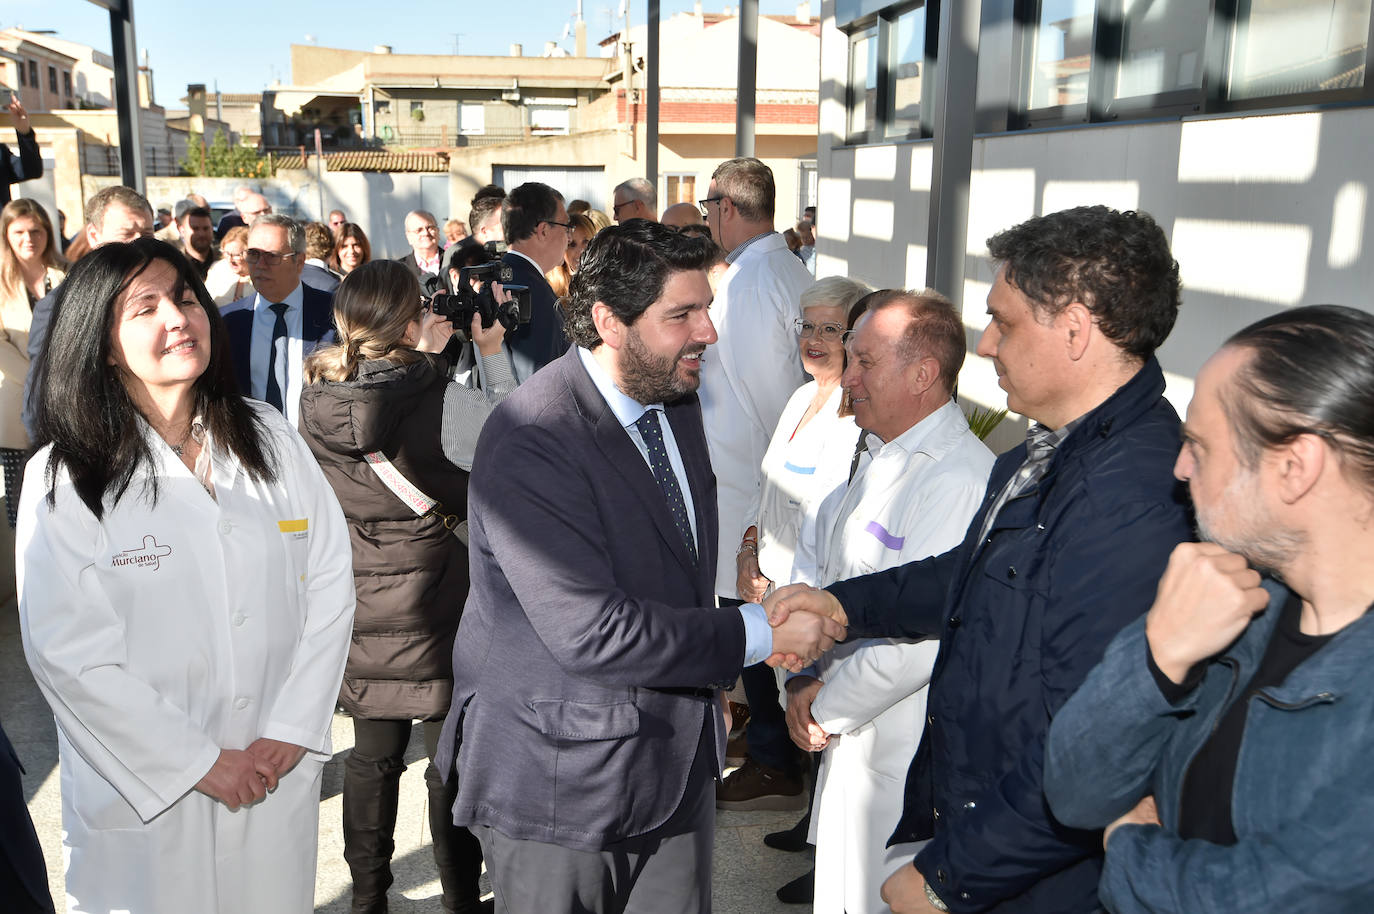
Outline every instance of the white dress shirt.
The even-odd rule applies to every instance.
[[[298,426],[299,402],[302,389],[302,367],[306,350],[303,338],[303,288],[299,283],[283,301],[288,306],[285,316],[287,336],[284,352],[279,354],[277,363],[273,366],[283,398],[284,412],[288,422],[294,428]],[[257,293],[254,298],[254,312],[250,353],[251,397],[266,401],[271,344],[276,315],[271,306],[276,303]]]
[[[735,550],[745,529],[755,521],[759,514],[763,459],[776,426],[791,395],[806,378],[801,368],[795,319],[801,316],[800,294],[813,283],[813,279],[775,231],[750,240],[722,278],[709,312],[720,338],[704,354],[699,394],[713,468],[716,474],[720,549],[717,563],[716,594],[737,597]]]

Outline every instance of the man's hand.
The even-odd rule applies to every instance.
[[[841,626],[847,626],[847,618],[838,601],[829,593],[804,584],[792,584],[776,590],[762,601],[769,623],[776,628],[786,622],[793,611],[805,611],[810,614],[818,614],[838,621]],[[783,667],[795,673],[800,671],[810,661],[796,654],[783,652],[777,649],[775,640],[775,653],[765,660],[772,667]]]
[[[763,575],[759,568],[756,551],[746,549],[737,553],[737,590],[739,598],[745,602],[760,602],[764,597],[772,581]]]
[[[1150,651],[1160,671],[1180,685],[1194,665],[1221,652],[1239,636],[1253,618],[1267,607],[1270,596],[1260,587],[1261,576],[1247,565],[1246,559],[1214,543],[1181,543],[1174,550],[1158,586],[1156,599],[1147,616],[1146,633]]]
[[[845,630],[843,626],[826,616],[803,612],[795,614],[773,627],[773,654],[767,661],[773,666],[780,665],[774,662],[779,657],[788,658],[781,663],[793,672],[799,672],[801,668],[818,658],[833,647],[835,642],[844,638]]]
[[[247,751],[258,764],[259,770],[263,775],[268,790],[274,790],[280,778],[284,776],[298,764],[306,750],[301,746],[267,738],[260,738],[248,746]]]
[[[17,95],[13,96],[8,108],[12,118],[13,126],[17,134],[26,134],[31,131],[31,127],[29,117],[26,110]]]
[[[790,735],[796,745],[804,751],[817,752],[824,750],[831,736],[815,722],[811,712],[811,707],[823,684],[821,680],[808,676],[799,676],[788,681],[786,688],[788,694],[786,710],[786,719]]]
[[[800,611],[821,615],[835,620],[842,627],[847,627],[848,621],[846,613],[836,598],[827,591],[818,589],[806,584],[792,584],[776,590],[763,601],[763,605],[768,614],[770,624],[776,627],[782,624],[793,613]]]
[[[1110,837],[1115,830],[1122,825],[1161,825],[1158,815],[1155,801],[1152,795],[1147,795],[1130,811],[1110,824],[1104,831],[1103,846],[1105,851]]]
[[[886,880],[880,890],[880,898],[888,904],[894,914],[939,914],[939,910],[931,904],[925,891],[925,879],[912,863],[902,867]]]
[[[263,799],[267,795],[265,781],[254,758],[248,751],[221,749],[219,756],[212,767],[195,786],[195,790],[223,803],[232,811]]]

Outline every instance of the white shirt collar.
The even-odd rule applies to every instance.
[[[662,403],[642,404],[622,392],[615,384],[609,374],[596,359],[591,350],[578,346],[578,354],[591,379],[622,426],[627,428],[631,426],[649,409],[663,409]]]

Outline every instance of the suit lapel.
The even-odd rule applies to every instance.
[[[661,538],[684,568],[690,571],[696,570],[686,546],[673,521],[665,498],[646,461],[592,381],[574,347],[561,358],[576,362],[567,366],[573,393],[583,406],[586,414],[594,427],[594,439],[612,469],[624,480],[626,487],[643,502]],[[693,488],[693,502],[697,503],[698,523],[700,529],[700,500],[697,496],[698,487],[689,470],[689,481]],[[683,456],[685,464],[688,456],[684,450]]]

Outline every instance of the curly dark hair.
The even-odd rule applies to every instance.
[[[1036,217],[992,236],[986,241],[992,260],[1002,269],[1005,280],[1029,299],[1039,319],[1047,320],[1076,300],[1093,312],[1104,335],[1124,351],[1143,361],[1152,355],[1172,330],[1180,304],[1181,288],[1178,265],[1171,255],[1166,235],[1149,214],[1133,211],[1121,212],[1102,205],[1079,207]]]
[[[709,238],[682,234],[655,222],[635,219],[602,230],[592,240],[582,255],[580,266],[570,285],[566,334],[574,345],[594,349],[602,342],[592,317],[592,306],[601,301],[627,326],[632,325],[646,309],[661,297],[665,283],[671,273],[689,270],[705,270],[715,257],[716,247]]]

